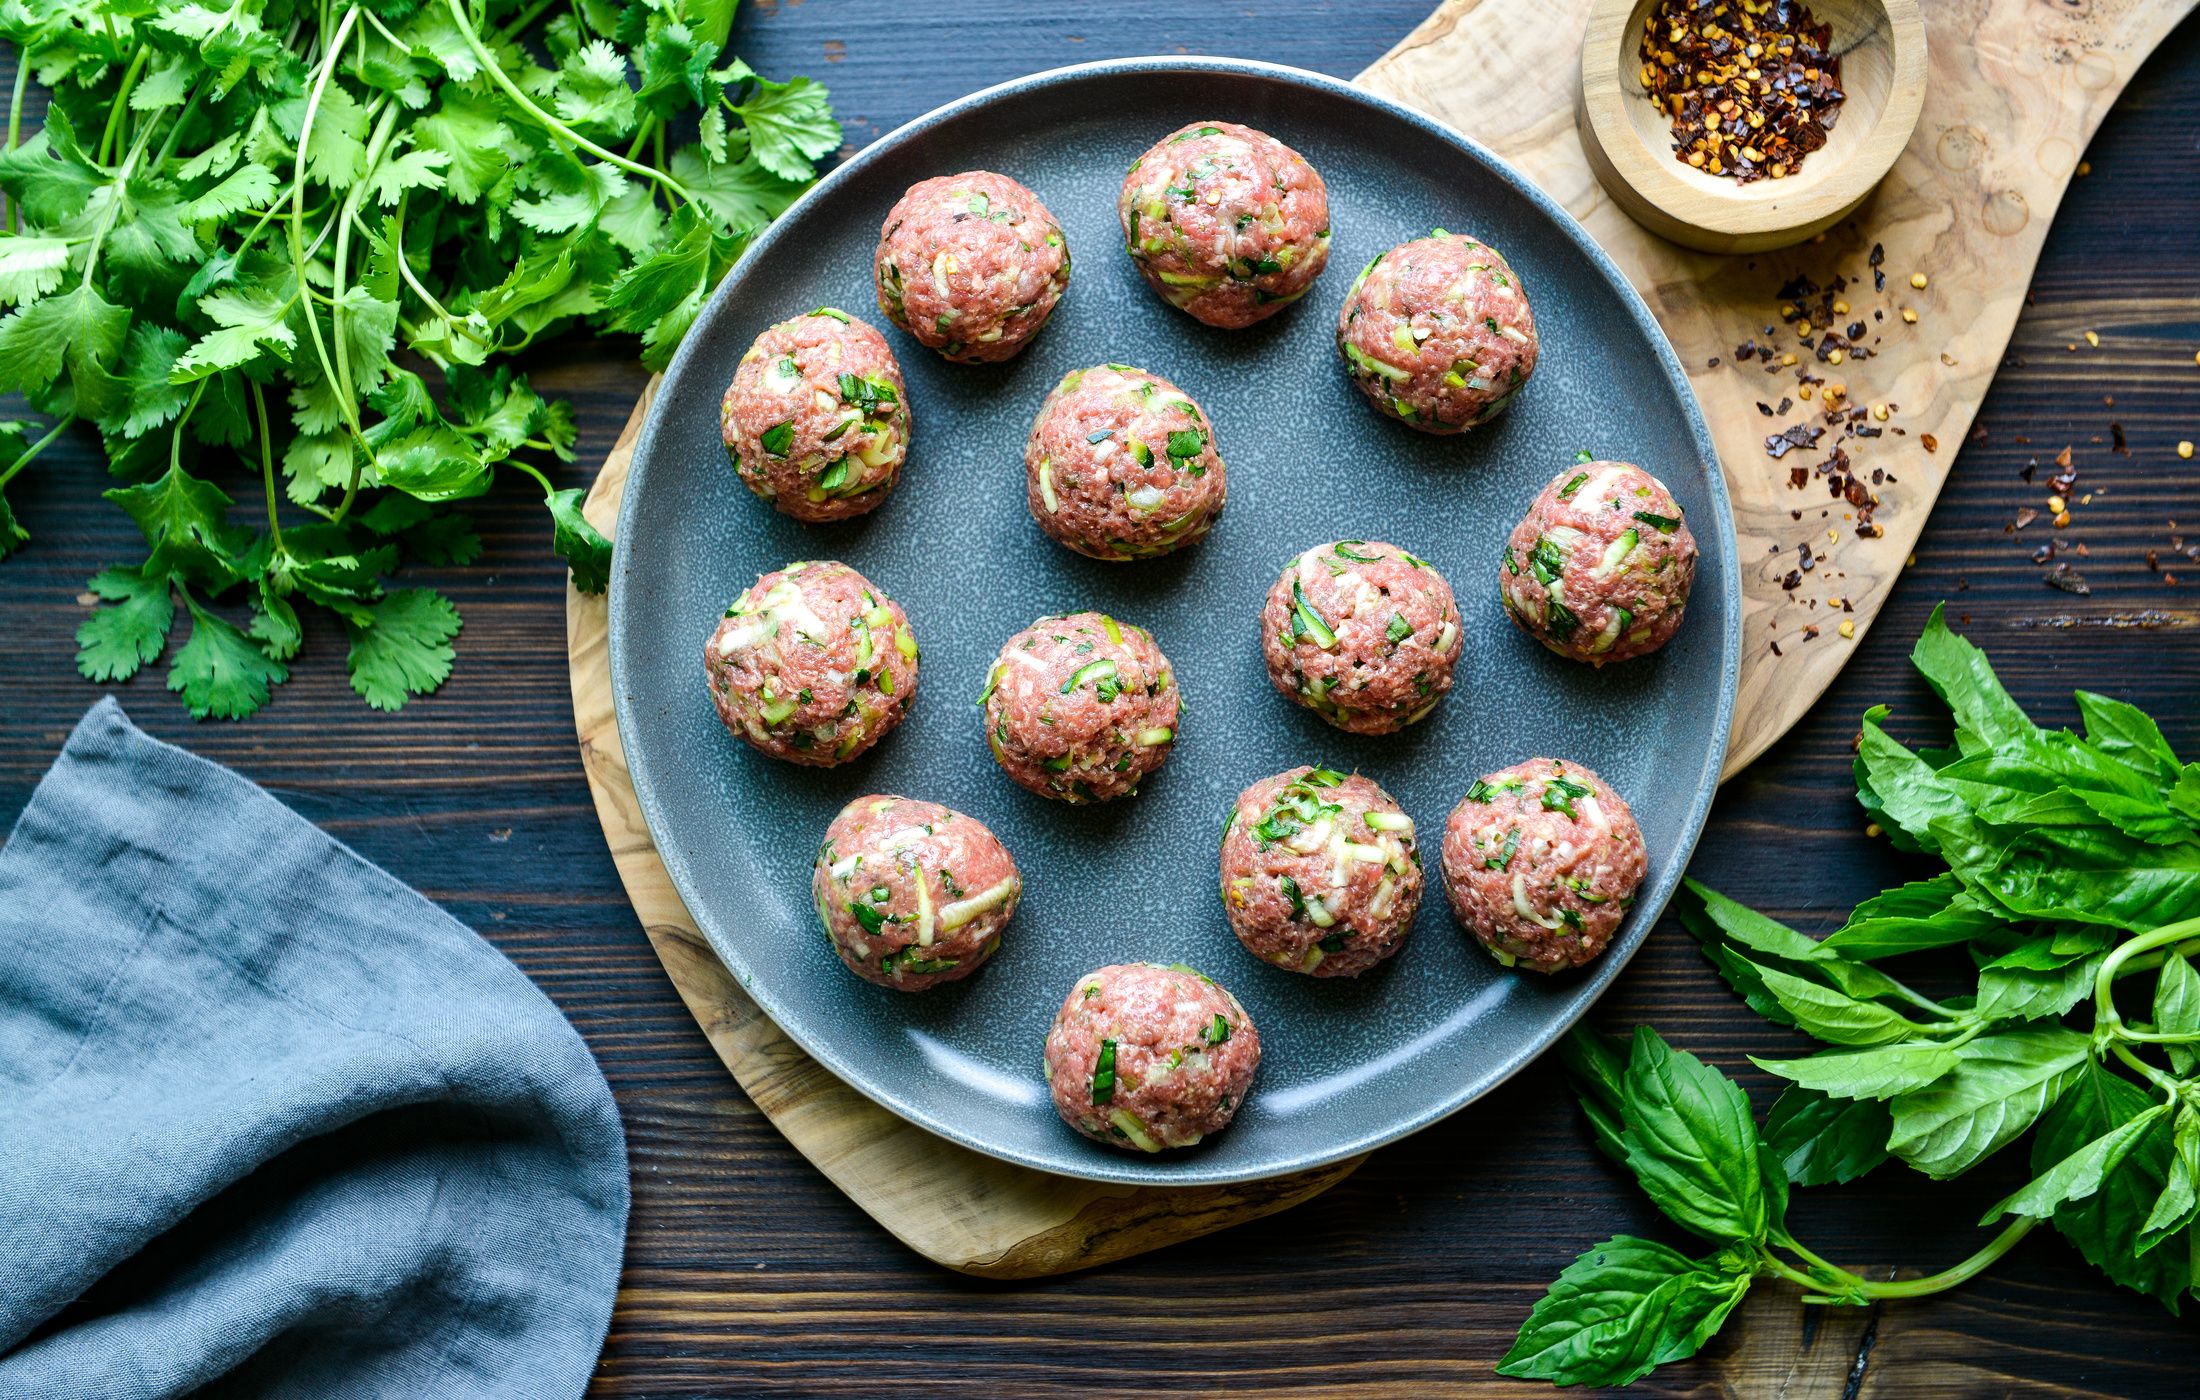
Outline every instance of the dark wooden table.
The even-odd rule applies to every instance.
[[[516,483],[475,507],[488,548],[476,566],[435,576],[467,618],[455,678],[396,718],[370,713],[346,688],[339,640],[316,633],[271,707],[243,725],[193,725],[151,673],[119,692],[138,724],[243,771],[489,936],[542,985],[582,1030],[617,1091],[632,1146],[634,1206],[624,1287],[599,1374],[602,1395],[925,1394],[1081,1395],[1119,1390],[1427,1394],[1508,1388],[1490,1370],[1543,1285],[1584,1246],[1622,1230],[1674,1238],[1624,1178],[1594,1154],[1554,1066],[1540,1065],[1453,1120],[1379,1153],[1348,1183],[1291,1215],[1078,1277],[1007,1287],[950,1275],[907,1253],[825,1183],[744,1099],[679,1005],[624,902],[580,777],[567,696],[561,571],[549,557],[540,507]],[[1901,872],[1850,800],[1849,753],[1858,713],[1876,700],[1916,713],[1926,696],[1905,665],[1909,643],[1940,598],[2041,721],[2071,723],[2073,686],[2116,692],[2154,712],[2186,755],[2200,755],[2200,560],[2172,556],[2181,529],[2200,540],[2200,461],[2179,462],[2173,443],[2200,433],[2200,23],[2188,23],[2157,54],[2108,121],[2057,220],[2014,344],[1904,583],[1840,682],[1799,729],[1723,792],[1692,868],[1699,877],[1807,928],[1821,929]],[[734,47],[765,73],[809,72],[830,84],[853,145],[964,91],[1039,68],[1118,54],[1213,51],[1356,73],[1420,19],[1428,0],[1072,5],[784,0],[744,9]],[[1875,1315],[1827,1320],[1798,1352],[1808,1395],[1946,1393],[2191,1394],[2200,1351],[2192,1325],[2106,1283],[2044,1231],[1964,1291]],[[10,487],[36,543],[0,567],[0,811],[10,820],[95,692],[71,666],[84,578],[138,545],[127,519],[97,498],[106,481],[95,441],[77,433]],[[1799,1204],[1802,1233],[1848,1264],[1943,1266],[1980,1242],[1971,1220],[2017,1181],[2013,1159],[1942,1187],[1898,1168]],[[1645,1020],[1768,1093],[1743,1056],[1798,1049],[1732,998],[1677,927],[1661,927],[1598,1011],[1607,1027]],[[601,459],[642,381],[628,343],[567,342],[536,357],[535,384],[578,403],[584,462]],[[1704,1360],[1657,1375],[1656,1389],[1748,1393],[1803,1336],[1790,1292],[1768,1295]],[[2030,557],[2046,521],[2012,539],[2003,527],[2046,493],[2019,473],[2070,445],[2091,499],[2069,528],[2091,596],[2050,591]],[[2111,421],[2122,424],[2130,455],[2111,451]]]

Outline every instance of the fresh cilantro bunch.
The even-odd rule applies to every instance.
[[[8,204],[0,268],[0,390],[19,390],[50,425],[0,424],[0,489],[72,425],[97,429],[120,485],[107,493],[144,531],[147,558],[100,571],[89,585],[105,602],[80,629],[80,670],[93,681],[123,680],[164,654],[181,603],[190,631],[169,662],[168,681],[197,717],[249,715],[286,676],[314,607],[344,629],[353,686],[373,707],[393,710],[447,678],[460,616],[440,594],[386,582],[405,560],[465,564],[482,549],[465,516],[439,507],[485,493],[505,466],[543,491],[556,547],[584,591],[606,586],[611,544],[580,516],[581,490],[554,488],[538,462],[573,459],[572,410],[535,394],[510,357],[569,326],[639,334],[644,363],[662,369],[719,279],[756,231],[794,200],[841,137],[823,88],[803,78],[774,83],[722,54],[734,0],[578,0],[545,20],[549,0],[391,0],[310,6],[291,0],[0,0],[0,31],[19,59],[0,177]],[[27,78],[50,90],[42,130],[23,136]],[[0,556],[27,540],[0,495]],[[235,520],[229,478],[260,500]]]
[[[1534,1309],[1500,1371],[1568,1383],[1623,1383],[1698,1349],[1761,1274],[1801,1283],[1808,1301],[1842,1304],[1936,1292],[1971,1278],[2045,1219],[2115,1283],[2152,1295],[2173,1313],[2194,1288],[2200,1189],[2200,914],[2200,764],[2181,762],[2152,718],[2122,701],[2078,691],[2084,734],[2038,729],[1999,683],[1982,651],[1949,631],[1937,609],[1912,658],[1954,717],[1951,746],[1912,750],[1884,731],[1885,707],[1866,713],[1856,760],[1860,801],[1902,849],[1937,856],[1948,869],[1869,899],[1835,933],[1815,940],[1691,882],[1680,915],[1726,980],[1758,1012],[1829,1047],[1804,1059],[1755,1061],[1789,1083],[1759,1125],[1737,1085],[1641,1028],[1629,1056],[1584,1029],[1564,1046],[1598,1145],[1629,1167],[1666,1216],[1719,1247],[1701,1260],[1625,1236],[1582,1254]],[[2015,1219],[1972,1258],[1931,1278],[1873,1283],[1832,1265],[1793,1241],[1782,1224],[1789,1187],[1849,1182],[1893,1158],[1938,1180],[1957,1176],[2029,1134],[2032,1181],[1988,1210],[1980,1225]],[[1958,995],[1930,996],[1880,966],[1925,954],[1926,975],[1959,951],[1970,967]]]

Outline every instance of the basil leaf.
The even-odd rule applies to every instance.
[[[2200,1118],[2189,1107],[2180,1109],[2172,1126],[2172,1145],[2164,1187],[2134,1243],[2134,1256],[2142,1256],[2189,1227],[2200,1212]]]
[[[2170,1107],[2162,1101],[2077,1148],[2034,1177],[2030,1183],[1991,1207],[1980,1222],[1983,1227],[2011,1214],[2042,1218],[2052,1215],[2060,1205],[2095,1195],[2106,1179],[2136,1147],[2144,1135]]]
[[[1749,1289],[1751,1274],[1722,1272],[1713,1261],[1693,1261],[1664,1245],[1620,1235],[1583,1253],[1560,1275],[1534,1307],[1511,1348],[1496,1368],[1499,1374],[1565,1384],[1627,1385],[1661,1364],[1693,1355],[1718,1329]]]
[[[2005,835],[1992,845],[1966,835],[1945,853],[1974,892],[1983,892],[2001,907],[2028,917],[2146,930],[2173,922],[2200,908],[2200,842],[2171,848],[2141,843],[2112,830],[2049,826]],[[1935,831],[1946,847],[1960,836],[1953,824],[1936,823]]]
[[[2018,743],[2038,733],[2037,728],[2001,685],[1983,651],[1946,628],[1943,605],[1937,605],[1912,652],[1912,662],[1954,714],[1957,724],[1993,746]]]
[[[1624,1165],[1627,1159],[1624,1141],[1624,1081],[1627,1063],[1619,1043],[1585,1025],[1578,1025],[1558,1046],[1559,1057],[1573,1080],[1584,1114],[1588,1117],[1596,1144],[1607,1156]]]
[[[2196,972],[2183,954],[2172,949],[2158,972],[2152,1014],[2152,1026],[2155,1031],[2185,1034],[2200,1033],[2200,972]],[[2193,1044],[2165,1044],[2162,1048],[2167,1054],[2174,1070],[2180,1075],[2189,1075],[2200,1058],[2200,1052]]]
[[[2023,950],[1993,961],[1982,968],[1975,1008],[1977,1015],[1998,1020],[2027,1020],[2059,1018],[2093,994],[2095,977],[2107,954],[2104,949],[2049,969],[2041,969],[2009,964],[2009,958],[2025,956]]]
[[[1809,1186],[1845,1183],[1862,1176],[1888,1159],[1885,1145],[1891,1131],[1891,1115],[1882,1103],[1867,1099],[1835,1099],[1816,1091],[1793,1086],[1783,1090],[1766,1115],[1762,1136],[1767,1152],[1777,1159],[1790,1183]]]
[[[1814,960],[1823,956],[1822,946],[1810,937],[1739,903],[1685,876],[1682,889],[1694,899],[1676,899],[1675,910],[1694,932],[1704,923],[1754,951],[1791,960]]]
[[[2136,1249],[2139,1233],[2166,1186],[2173,1146],[2171,1125],[2154,1119],[2119,1165],[2092,1195],[2062,1205],[2054,1214],[2055,1227],[2093,1264],[2117,1283],[2155,1297],[2173,1311],[2192,1282],[2190,1251],[2183,1239],[2140,1255]],[[2079,1070],[2065,1094],[2043,1118],[2032,1150],[2036,1172],[2059,1162],[2087,1144],[2150,1111],[2154,1096],[2096,1064],[2088,1063]]]
[[[1839,1098],[1882,1100],[1923,1089],[1957,1069],[1957,1053],[1941,1045],[1926,1043],[1903,1043],[1857,1051],[1828,1051],[1800,1060],[1772,1061],[1751,1057],[1759,1068],[1801,1086]]]
[[[2073,694],[2085,726],[2087,741],[2101,753],[2139,771],[2152,771],[2166,786],[2178,783],[2181,773],[2181,764],[2156,722],[2144,712],[2127,703],[2081,689]]]
[[[1622,1137],[1629,1167],[1660,1210],[1687,1230],[1717,1240],[1760,1241],[1768,1228],[1756,1130],[1746,1095],[1723,1074],[1685,1051],[1673,1049],[1647,1026],[1636,1029],[1632,1056],[1623,1082],[1625,1127]]]
[[[1941,1180],[1960,1174],[2016,1138],[2047,1110],[2090,1062],[2090,1041],[2086,1035],[2057,1026],[1983,1036],[1955,1049],[1955,1070],[1931,1084],[1898,1096],[1892,1104],[1894,1128],[1888,1151],[1928,1175]]]
[[[1888,712],[1885,706],[1875,706],[1865,713],[1855,765],[1859,802],[1894,838],[1898,849],[1938,851],[1941,846],[1931,827],[1936,818],[1967,820],[1969,814],[1961,800],[1938,781],[1936,773],[1922,758],[1884,732],[1880,724]]]
[[[1749,964],[1762,985],[1788,1015],[1791,1024],[1820,1040],[1839,1045],[1860,1046],[1879,1045],[1910,1038],[1925,1028],[1890,1009],[1778,969],[1753,962]]]
[[[1868,960],[1963,943],[1989,935],[2005,926],[1997,915],[1968,897],[1953,875],[1944,873],[1929,880],[1908,883],[1886,891],[1858,906],[1843,927],[1819,942],[1819,948],[1850,959]]]

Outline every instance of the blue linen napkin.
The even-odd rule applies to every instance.
[[[579,1036],[523,973],[474,933],[241,777],[138,732],[111,698],[84,717],[0,852],[0,1397],[116,1400],[179,1395],[346,1397],[564,1397],[584,1391],[605,1335],[619,1273],[629,1198],[623,1133],[608,1086]]]

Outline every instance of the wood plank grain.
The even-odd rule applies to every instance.
[[[535,496],[514,480],[467,506],[489,543],[471,568],[411,572],[454,595],[468,620],[452,682],[396,717],[368,712],[342,683],[342,637],[315,626],[292,683],[245,725],[193,725],[161,687],[161,667],[114,692],[151,731],[241,769],[510,952],[579,1027],[610,1078],[628,1129],[635,1193],[624,1288],[594,1392],[605,1397],[1232,1394],[1554,1395],[1501,1382],[1489,1371],[1542,1284],[1588,1243],[1627,1231],[1686,1245],[1590,1147],[1553,1071],[1537,1066],[1467,1114],[1375,1155],[1348,1181],[1292,1213],[1073,1277],[1006,1285],[939,1270],[889,1237],[789,1146],[725,1071],[638,930],[587,798],[565,688],[564,585]],[[1724,788],[1692,868],[1703,879],[1813,931],[1912,867],[1862,832],[1847,773],[1857,714],[1885,700],[1909,734],[1929,732],[1930,701],[1903,659],[1936,600],[1991,652],[2016,696],[2045,722],[2071,723],[2073,686],[2107,689],[2159,714],[2181,751],[2200,756],[2200,561],[2179,568],[2168,542],[2200,537],[2200,469],[2170,451],[2179,438],[2199,439],[2200,177],[2200,24],[2185,22],[2105,121],[2055,219],[2007,358],[1979,416],[1990,437],[1966,443],[1902,582],[1832,689],[1783,742]],[[1153,0],[1049,12],[923,8],[925,39],[899,28],[894,0],[743,6],[734,48],[777,76],[809,69],[833,84],[839,106],[887,127],[979,82],[1060,60],[1148,52],[1154,37],[1351,71],[1420,16],[1392,0],[1247,0],[1256,17]],[[1905,1397],[1926,1360],[1964,1366],[1959,1394],[2185,1395],[2200,1364],[2200,1332],[2104,1282],[2057,1238],[2036,1238],[1964,1291],[1882,1314],[1858,1395]],[[112,483],[93,435],[72,432],[8,489],[35,542],[0,566],[0,821],[12,817],[97,689],[71,669],[84,578],[143,549],[133,526],[97,494]],[[1846,1263],[1941,1267],[1976,1246],[1976,1215],[2015,1183],[1990,1171],[1941,1186],[1903,1172],[1797,1198],[1798,1229]],[[1744,1055],[1794,1053],[1798,1042],[1743,1009],[1673,926],[1659,928],[1597,1012],[1610,1029],[1645,1020],[1769,1094]],[[602,460],[643,382],[631,340],[574,338],[530,356],[535,386],[577,401],[583,461]],[[1793,1298],[1768,1290],[1744,1333],[1636,1388],[1647,1395],[1769,1395],[1733,1359]],[[2083,491],[2105,487],[2065,531],[2003,528],[2046,493],[2019,473],[2073,443]],[[2087,547],[2088,598],[2047,590],[2028,554],[2045,534]],[[822,38],[846,39],[845,63],[818,58]],[[2111,419],[2126,427],[2130,456],[2112,452]],[[2149,547],[2179,583],[2145,567]]]

